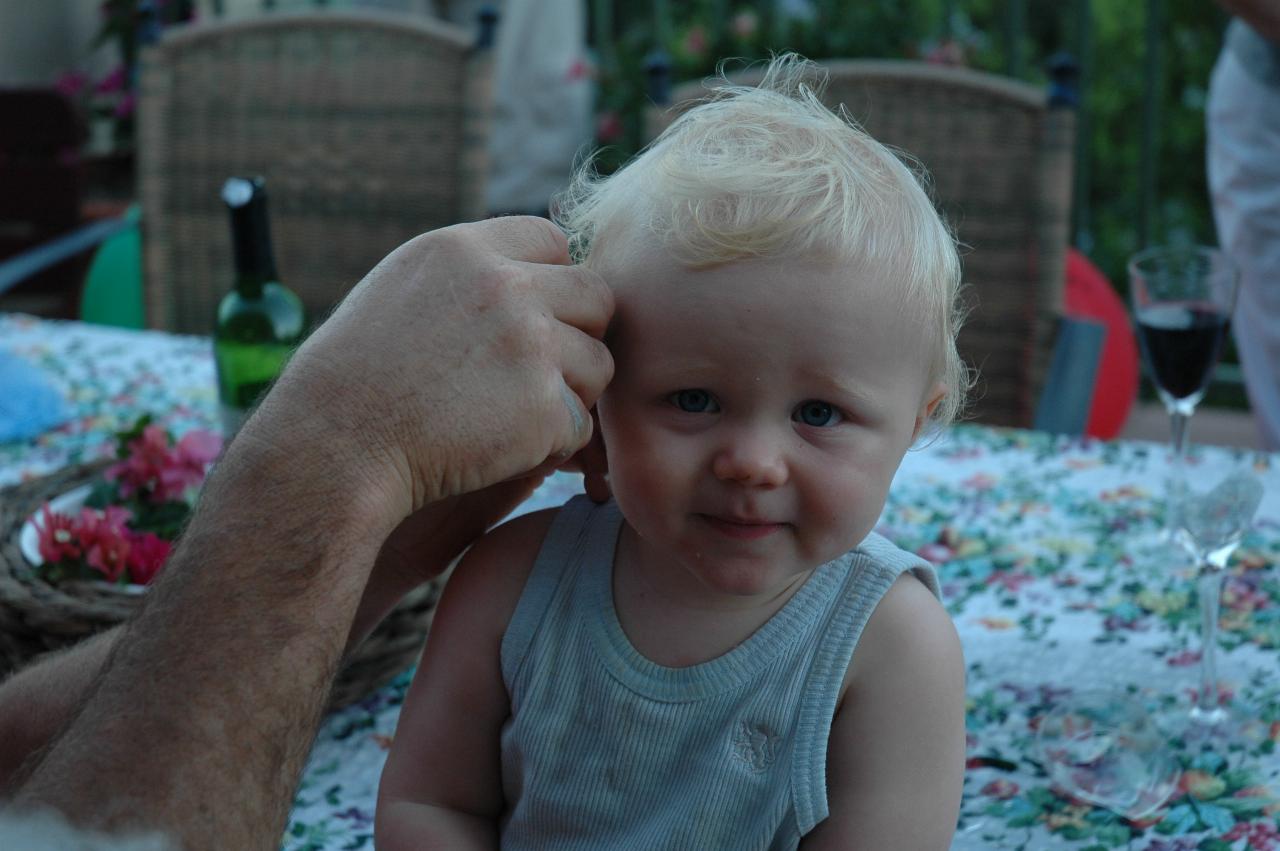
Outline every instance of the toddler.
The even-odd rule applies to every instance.
[[[814,66],[790,54],[773,60],[759,89],[725,86],[682,116],[629,166],[605,179],[580,171],[558,214],[578,257],[611,284],[618,306],[608,337],[617,373],[597,406],[614,501],[599,506],[580,496],[557,510],[521,516],[492,531],[470,550],[447,585],[382,778],[376,824],[378,849],[794,849],[940,849],[948,846],[958,812],[964,763],[963,659],[931,566],[872,533],[900,459],[925,428],[947,424],[959,407],[968,377],[954,346],[960,268],[955,243],[911,169],[847,119],[826,109],[806,83]]]

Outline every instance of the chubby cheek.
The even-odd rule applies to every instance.
[[[680,488],[681,470],[688,465],[677,458],[677,448],[650,429],[632,412],[622,408],[611,408],[601,405],[601,428],[609,462],[609,480],[613,495],[631,525],[637,527],[651,525],[651,515],[656,515],[663,506],[671,507]]]
[[[817,563],[822,563],[843,554],[861,542],[874,527],[882,511],[887,491],[887,483],[879,470],[844,470],[829,468],[818,472],[808,487],[803,488],[803,514],[809,519],[811,532],[804,544],[807,556]]]

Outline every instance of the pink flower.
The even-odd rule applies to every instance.
[[[624,130],[622,122],[617,112],[607,111],[599,115],[597,120],[596,137],[599,142],[609,144],[619,139],[623,134]]]
[[[155,503],[182,500],[188,489],[199,486],[203,480],[209,463],[215,459],[221,448],[221,438],[209,432],[196,430],[188,433],[174,446],[170,447],[167,432],[159,426],[153,424],[145,427],[141,435],[128,444],[128,457],[107,469],[105,475],[108,480],[117,481],[121,496],[127,499],[138,493]]]
[[[692,57],[700,57],[706,52],[707,46],[707,36],[705,31],[700,25],[695,25],[689,29],[685,36],[682,46],[682,49],[685,54]]]
[[[1002,800],[1006,800],[1017,795],[1019,791],[1019,787],[1017,783],[1004,779],[996,779],[985,785],[981,790],[981,794]]]
[[[731,23],[731,29],[736,36],[741,39],[747,39],[754,35],[758,28],[759,19],[755,12],[749,11],[743,11],[734,16]]]
[[[80,541],[78,537],[75,519],[62,514],[53,513],[48,503],[43,506],[35,524],[38,535],[38,552],[45,563],[52,564],[64,559],[78,559],[81,555]]]
[[[222,438],[213,432],[202,430],[193,430],[186,433],[177,443],[176,452],[179,461],[184,464],[201,466],[203,473],[203,468],[217,458],[222,448]]]
[[[124,118],[132,115],[136,109],[136,95],[132,92],[128,92],[118,101],[114,109],[114,115],[118,118]]]
[[[88,76],[82,72],[73,70],[63,73],[56,81],[54,87],[61,94],[69,98],[74,98],[81,94],[88,82]]]
[[[112,93],[123,89],[125,80],[125,70],[123,64],[115,68],[95,85],[95,92],[102,94]]]
[[[90,509],[82,509],[80,516],[80,526],[79,537],[84,550],[85,560],[90,566],[101,572],[108,581],[115,582],[122,576],[126,568],[130,549],[129,532],[125,524],[132,514],[126,509],[110,505],[100,513]]]
[[[166,561],[173,547],[172,543],[161,538],[150,532],[132,533],[129,539],[129,549],[126,561],[131,580],[139,584],[149,584],[156,577]]]

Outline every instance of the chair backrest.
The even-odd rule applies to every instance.
[[[318,319],[393,248],[421,232],[482,216],[489,96],[487,50],[473,50],[474,39],[460,28],[424,17],[383,13],[333,13],[283,14],[174,28],[143,54],[140,79],[138,168],[143,217],[144,273],[148,325],[181,332],[210,333],[218,300],[231,287],[233,267],[228,220],[220,195],[221,184],[233,174],[266,177],[274,248],[281,279],[300,296],[314,319]]]
[[[931,175],[934,201],[963,244],[964,278],[972,311],[959,339],[961,354],[979,373],[969,417],[983,423],[1029,427],[1045,379],[1062,305],[1073,165],[1074,112],[1065,108],[1050,108],[1047,93],[1030,85],[989,74],[910,61],[882,60],[830,60],[820,63],[831,76],[822,100],[832,107],[841,104],[873,137],[918,159]],[[672,121],[684,102],[707,94],[701,81],[676,88],[673,109],[651,112],[648,129],[651,138]],[[728,75],[734,84],[755,85],[762,75],[755,69]]]

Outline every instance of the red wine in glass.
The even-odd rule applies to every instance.
[[[1221,353],[1238,292],[1239,273],[1232,260],[1219,249],[1197,246],[1156,246],[1131,256],[1128,266],[1131,302],[1139,340],[1148,372],[1170,416],[1173,449],[1167,486],[1165,529],[1162,538],[1169,541],[1178,526],[1179,503],[1185,487],[1185,459],[1189,419],[1204,394]]]
[[[1161,393],[1179,401],[1201,396],[1207,387],[1221,352],[1230,324],[1229,316],[1211,302],[1157,302],[1138,308],[1136,312],[1139,341],[1153,381]]]

